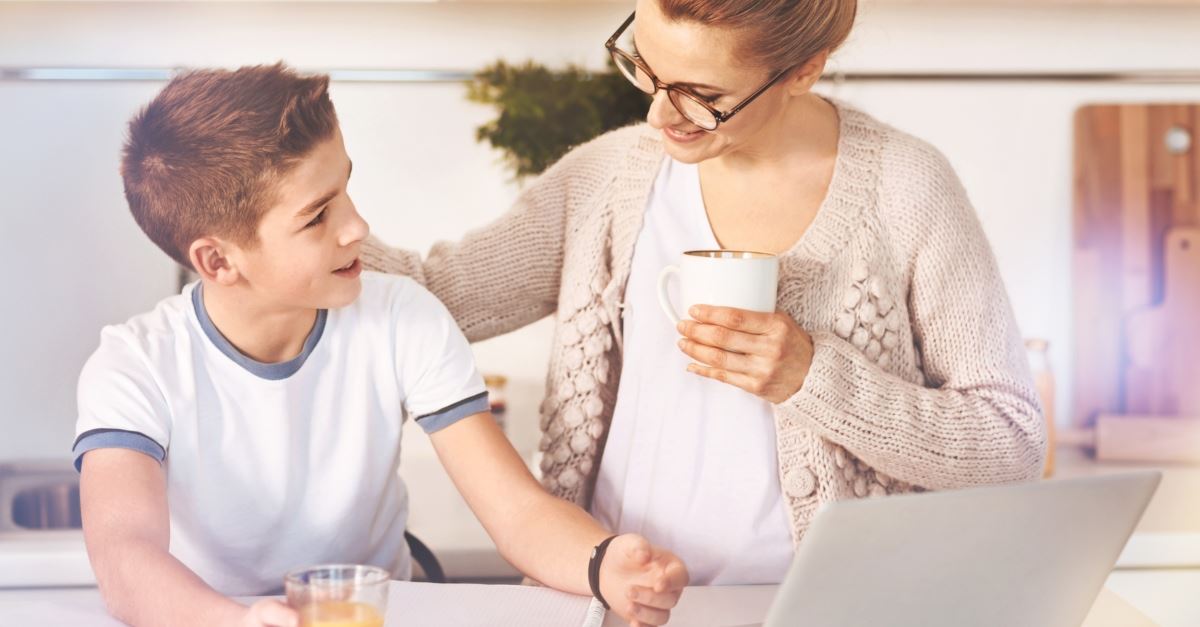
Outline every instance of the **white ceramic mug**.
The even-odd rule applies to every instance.
[[[682,311],[686,313],[692,306],[698,304],[729,307],[766,313],[775,312],[779,264],[777,255],[747,251],[715,250],[698,250],[683,253],[678,266],[672,265],[663,269],[659,276],[658,291],[660,303],[666,315],[673,323],[678,324],[682,316],[674,308],[667,291],[668,281],[672,275],[678,275],[681,282]]]

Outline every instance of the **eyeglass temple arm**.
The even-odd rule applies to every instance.
[[[616,41],[619,37],[628,27],[632,22],[636,15],[636,11],[629,15],[629,16],[605,43],[606,48],[611,48],[615,46]]]
[[[739,111],[747,106],[763,93],[775,84],[791,70],[790,68],[779,73],[750,96],[729,111],[724,113],[716,112],[718,121],[722,123]]]

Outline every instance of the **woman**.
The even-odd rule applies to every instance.
[[[436,244],[426,259],[370,241],[362,257],[370,268],[414,276],[443,300],[471,340],[490,338],[555,313],[556,328],[541,424],[544,482],[554,493],[583,505],[614,530],[641,533],[676,552],[687,563],[694,584],[779,583],[819,504],[840,499],[1033,479],[1041,471],[1045,434],[1016,324],[991,252],[968,200],[948,163],[935,149],[850,107],[812,93],[829,54],[845,40],[856,12],[855,0],[639,0],[636,11],[608,44],[626,77],[654,96],[646,124],[615,131],[572,151],[527,188],[507,215],[455,244]],[[719,248],[780,254],[778,312],[769,314],[702,306],[675,329],[662,315],[654,294],[658,272],[686,250]]]

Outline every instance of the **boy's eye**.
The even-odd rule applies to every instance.
[[[305,228],[309,228],[314,227],[322,223],[324,219],[327,207],[323,207],[318,213],[310,222],[306,224]]]

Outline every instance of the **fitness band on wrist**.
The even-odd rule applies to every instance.
[[[588,581],[593,595],[603,606],[606,610],[610,609],[610,606],[601,593],[600,586],[600,570],[603,559],[609,545],[617,536],[614,535],[607,538],[593,548],[588,567]]]

